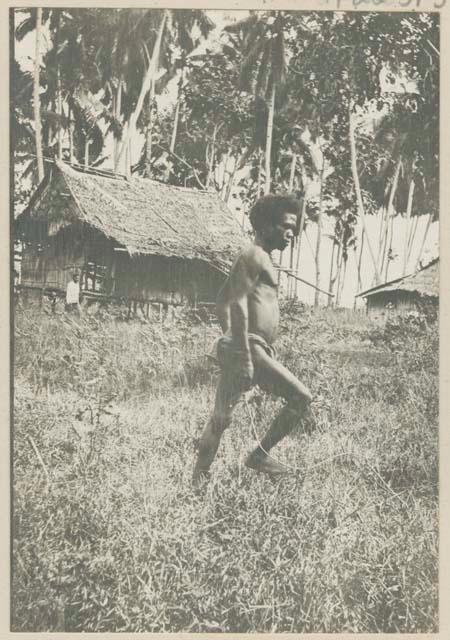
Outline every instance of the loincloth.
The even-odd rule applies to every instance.
[[[240,352],[233,341],[233,338],[229,335],[222,335],[215,340],[208,356],[216,362],[222,367],[229,367],[236,363]],[[275,358],[276,354],[274,347],[268,343],[264,338],[257,334],[249,333],[248,337],[250,345],[260,345],[270,357]]]

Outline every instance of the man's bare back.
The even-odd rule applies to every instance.
[[[246,464],[251,468],[273,474],[285,473],[287,469],[268,456],[268,451],[298,423],[311,399],[308,389],[285,367],[275,359],[272,345],[277,336],[279,321],[279,307],[277,297],[277,276],[270,257],[271,250],[287,248],[297,230],[299,203],[292,198],[277,196],[266,196],[257,202],[251,213],[251,220],[255,230],[255,240],[253,245],[242,252],[234,263],[228,279],[218,295],[217,313],[224,335],[218,346],[218,357],[221,368],[221,374],[217,388],[214,412],[200,440],[198,459],[194,471],[194,483],[206,473],[216,454],[222,433],[230,423],[233,409],[244,391],[256,384],[265,391],[283,397],[286,401],[286,405],[277,417],[258,448],[247,459]]]

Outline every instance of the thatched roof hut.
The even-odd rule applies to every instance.
[[[415,273],[391,281],[359,293],[357,297],[364,297],[367,301],[367,308],[369,312],[378,312],[383,311],[388,308],[398,312],[407,312],[416,307],[418,303],[424,300],[437,303],[439,298],[439,258],[436,258],[428,264]]]
[[[71,268],[75,264],[86,271],[89,264],[100,264],[116,282],[113,288],[117,295],[134,297],[139,288],[139,298],[149,299],[156,292],[161,295],[168,290],[189,296],[187,290],[201,289],[194,295],[213,297],[219,282],[227,272],[234,257],[247,240],[237,221],[216,193],[172,186],[152,180],[135,177],[129,179],[119,176],[83,172],[57,160],[48,176],[39,187],[25,210],[15,221],[17,233],[24,239],[36,259],[39,254],[45,263],[44,267],[35,260],[23,274],[22,281],[58,288],[65,285],[67,274],[62,277],[55,272]],[[196,287],[194,280],[199,273],[210,274],[211,286]],[[178,282],[170,282],[170,274]],[[127,270],[129,286],[125,285]]]

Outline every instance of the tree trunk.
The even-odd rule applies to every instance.
[[[344,256],[344,251],[342,251],[342,256],[341,263],[339,271],[339,277],[337,286],[336,297],[336,307],[340,307],[342,296],[345,280],[347,269],[348,255]],[[343,269],[342,267],[343,264]]]
[[[433,215],[429,213],[429,217],[426,226],[421,245],[419,253],[416,262],[415,266],[414,271],[417,271],[420,265],[420,263],[428,234],[432,221]]]
[[[131,168],[132,164],[131,159],[131,140],[129,140],[127,146],[125,160],[125,173],[127,177],[127,178],[131,178]]]
[[[328,289],[332,294],[333,292],[334,280],[333,278],[334,264],[334,259],[336,244],[337,244],[335,239],[333,239],[331,258],[330,268],[329,283]],[[332,306],[333,298],[329,295],[327,306]]]
[[[144,177],[150,178],[151,176],[152,143],[153,123],[153,112],[154,90],[154,82],[152,79],[149,95],[149,99],[147,108],[148,110],[148,123],[146,128],[145,153],[145,160]]]
[[[386,227],[384,247],[383,250],[380,267],[380,274],[386,269],[386,262],[388,254],[387,250],[389,245],[388,238],[389,240],[389,231],[392,227],[392,223],[394,215],[394,199],[398,185],[398,181],[401,167],[402,163],[402,158],[400,157],[397,164],[394,176],[389,198],[387,210],[386,221]],[[392,238],[391,240],[391,246],[392,244]]]
[[[214,130],[213,141],[211,146],[210,155],[208,163],[208,172],[205,186],[207,190],[209,188],[213,172],[214,167],[215,153],[215,128]]]
[[[295,152],[292,156],[291,162],[289,182],[288,189],[289,193],[292,193],[294,186],[295,174],[297,159],[297,155]],[[287,298],[293,297],[294,293],[294,283],[298,282],[292,278],[288,277],[287,282]],[[289,266],[290,271],[292,272],[294,268],[294,261],[295,241],[295,237],[291,243],[290,251]]]
[[[84,159],[84,166],[87,168],[89,165],[89,151],[90,141],[87,137],[85,142]]]
[[[61,12],[57,10],[56,13],[56,23],[54,27],[54,39],[53,48],[54,54],[53,63],[56,67],[56,108],[55,108],[58,118],[56,123],[57,129],[57,158],[61,161],[63,157],[63,123],[62,125],[63,114],[61,81],[61,71],[58,58],[59,50],[60,30]]]
[[[359,257],[357,265],[357,270],[358,280],[359,292],[362,291],[362,281],[361,274],[362,258],[364,245],[365,233],[364,229],[362,229],[361,238],[361,244]]]
[[[117,120],[119,121],[121,117],[122,90],[122,78],[120,78],[118,84],[114,101],[114,114]],[[114,138],[114,171],[118,172],[119,168],[119,149],[120,141],[116,138]]]
[[[176,106],[174,116],[174,121],[170,145],[170,151],[173,153],[175,149],[176,139],[177,134],[181,103],[182,99],[182,94],[184,79],[184,67],[182,67],[180,79],[178,85]]]
[[[410,258],[411,257],[412,251],[414,245],[415,237],[417,232],[419,217],[420,217],[417,213],[414,219],[414,223],[413,221],[410,237],[408,243],[408,262]]]
[[[57,139],[58,143],[58,159],[62,160],[63,156],[62,141],[62,98],[61,89],[60,68],[58,63],[57,72],[57,111],[59,118]]]
[[[295,270],[298,275],[301,251],[301,244],[303,233],[305,221],[306,213],[306,195],[304,194],[303,198],[301,214],[299,226],[299,232],[297,242],[297,253]],[[298,282],[299,281],[295,280],[295,284],[294,297],[297,297],[298,286]]]
[[[238,159],[235,159],[235,163],[232,171],[229,177],[226,188],[224,202],[228,203],[231,196],[231,194],[234,183],[236,172],[238,168],[239,163]]]
[[[384,265],[386,259],[388,244],[389,229],[390,219],[389,209],[387,207],[386,211],[384,225],[382,246],[378,262],[379,271],[381,274],[383,273]]]
[[[54,138],[54,131],[53,133],[54,124],[52,120],[48,120],[46,128],[44,125],[42,128],[43,129],[42,134],[42,138],[43,150],[47,149],[51,149],[56,138]],[[52,110],[56,113],[57,108],[56,104],[56,100],[52,100],[51,106]]]
[[[319,208],[317,226],[317,235],[315,255],[315,268],[316,272],[315,283],[317,288],[315,291],[314,306],[318,308],[320,296],[320,291],[317,289],[320,288],[320,255],[323,220],[323,196],[325,161],[324,157],[322,155],[322,166],[320,174]]]
[[[405,220],[404,248],[403,265],[403,276],[405,276],[407,268],[408,260],[408,248],[410,232],[409,228],[410,224],[412,208],[413,201],[413,197],[415,186],[414,180],[411,180],[410,183],[408,195],[408,199]]]
[[[392,253],[393,233],[394,221],[394,217],[392,214],[390,222],[389,242],[389,246],[387,254],[385,269],[384,283],[388,281],[388,275],[390,264],[392,260]]]
[[[129,120],[126,134],[122,142],[118,156],[118,164],[126,151],[129,147],[129,142],[135,132],[137,121],[141,113],[143,106],[145,97],[151,88],[151,84],[155,77],[157,70],[158,62],[163,34],[168,16],[168,10],[165,10],[162,17],[152,55],[148,68],[143,79],[139,95],[136,106]]]
[[[236,157],[233,169],[228,180],[227,185],[225,196],[225,202],[228,203],[231,196],[232,190],[234,184],[237,171],[241,170],[245,165],[248,155],[247,151],[243,151],[237,159]]]
[[[258,169],[257,184],[257,188],[256,199],[259,199],[261,193],[262,175],[262,150],[260,147],[258,150]]]
[[[337,269],[335,278],[336,286],[336,295],[334,299],[334,306],[337,307],[340,301],[339,298],[339,290],[340,286],[341,274],[343,255],[343,248],[341,242],[338,249],[337,264]]]
[[[378,250],[377,260],[378,268],[381,271],[382,260],[386,237],[387,222],[388,216],[388,208],[383,206],[381,214],[381,221],[379,237]]]
[[[292,193],[294,184],[295,174],[296,165],[297,159],[297,154],[293,153],[291,161],[290,173],[288,189],[289,193]]]
[[[74,153],[73,134],[73,129],[72,116],[71,111],[69,106],[68,114],[69,130],[68,128],[69,138],[69,154],[70,162],[73,163],[75,159]]]
[[[230,153],[229,149],[228,149],[225,154],[223,160],[222,158],[223,170],[221,183],[220,190],[220,195],[222,199],[224,199],[223,197],[225,193],[226,183],[226,176],[228,172],[228,167],[230,155]]]
[[[353,310],[355,310],[357,306],[357,299],[356,294],[362,290],[362,287],[360,278],[360,274],[358,273],[357,274],[358,276],[357,289],[356,293],[354,297]],[[355,245],[353,248],[353,253],[355,261],[355,265],[358,272],[358,265],[357,248]]]
[[[272,141],[273,125],[275,105],[275,96],[276,88],[274,82],[272,86],[269,104],[269,108],[267,126],[266,146],[265,153],[265,184],[264,193],[267,194],[270,192],[271,184],[271,153]]]
[[[383,242],[384,232],[385,221],[386,207],[383,206],[381,210],[381,216],[379,233],[378,246],[378,252],[377,261],[379,265],[379,260],[382,246]]]
[[[175,149],[176,139],[177,135],[178,125],[180,110],[180,98],[178,98],[176,103],[174,116],[174,120],[171,138],[170,145],[169,150],[170,148],[171,153],[173,153]]]
[[[36,8],[35,48],[34,73],[33,93],[34,111],[36,149],[38,177],[40,183],[44,177],[44,169],[42,143],[42,134],[40,110],[40,66],[41,60],[40,45],[42,21],[42,8]]]
[[[367,231],[364,207],[361,191],[357,166],[356,146],[355,133],[355,128],[352,116],[352,105],[349,106],[349,132],[351,156],[351,160],[352,172],[358,207],[364,231],[365,231],[369,251],[375,272],[376,283],[380,284],[380,275],[373,250],[371,244]]]

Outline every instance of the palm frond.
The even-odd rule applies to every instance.
[[[286,59],[284,37],[282,30],[279,30],[271,41],[271,66],[274,82],[278,84],[284,82],[286,77]]]
[[[73,97],[80,108],[87,123],[92,127],[97,125],[98,121],[102,119],[110,125],[110,129],[115,135],[120,136],[122,132],[123,126],[121,122],[117,118],[109,108],[87,91],[77,90]]]
[[[261,59],[259,63],[255,83],[255,93],[258,95],[265,95],[268,89],[270,73],[270,48],[266,47],[263,52]]]
[[[256,63],[264,50],[265,46],[264,40],[258,38],[244,59],[241,64],[240,71],[240,84],[242,88],[249,86],[251,77],[255,63]]]
[[[256,13],[251,13],[248,17],[242,20],[229,24],[224,27],[224,31],[231,33],[238,34],[249,30],[258,22],[259,18]]]
[[[110,158],[110,156],[108,155],[102,155],[90,164],[91,167],[96,167],[100,166],[104,162]]]
[[[25,180],[26,179],[37,170],[37,161],[35,158],[31,158],[33,159],[30,159],[27,165],[23,171],[21,175],[21,179]]]
[[[15,36],[18,41],[22,40],[30,33],[36,28],[36,9],[30,9],[30,15],[22,20],[18,25],[15,30]]]
[[[58,113],[50,109],[41,109],[41,115],[43,120],[47,120],[51,122],[55,125],[55,124],[64,128],[66,128],[70,125],[67,116]]]

